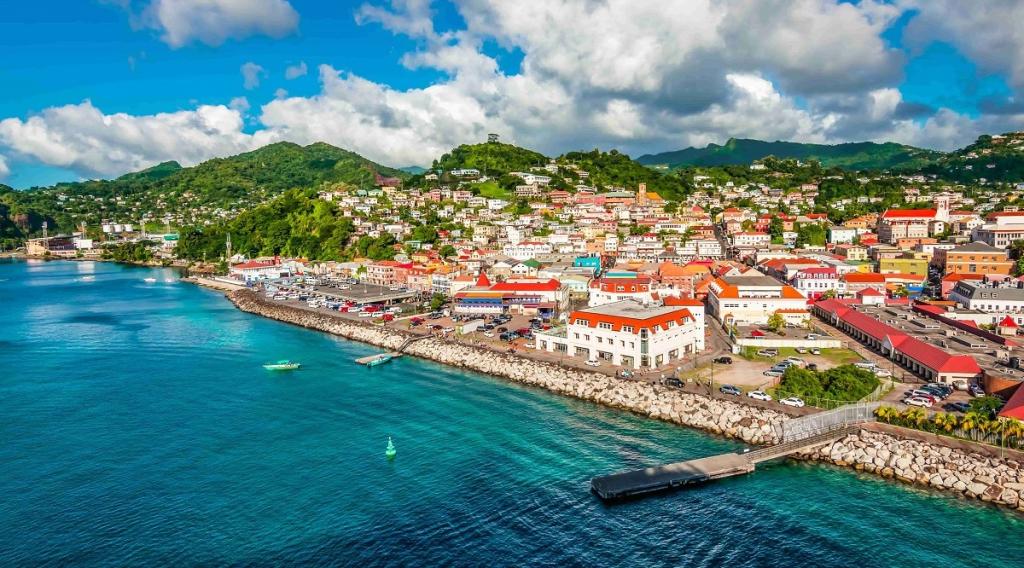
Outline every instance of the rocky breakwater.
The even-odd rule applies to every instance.
[[[1011,459],[1000,458],[910,439],[904,439],[885,433],[862,430],[858,433],[794,457],[823,461],[872,473],[904,482],[959,493],[966,497],[1024,510],[1024,465]]]
[[[779,442],[775,426],[788,418],[785,414],[736,402],[681,391],[649,383],[616,379],[602,374],[568,368],[523,357],[460,344],[438,338],[419,340],[408,346],[405,353],[441,363],[491,375],[611,407],[741,440],[750,444],[774,444]],[[227,295],[240,310],[390,349],[396,349],[411,335],[403,331],[364,324],[330,315],[267,301],[251,290],[238,290]]]

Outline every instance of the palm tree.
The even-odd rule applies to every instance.
[[[933,419],[935,426],[944,431],[950,434],[958,426],[959,420],[957,416],[951,413],[937,413]]]

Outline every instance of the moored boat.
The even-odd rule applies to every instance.
[[[267,363],[262,366],[266,369],[275,371],[294,370],[300,368],[300,364],[292,362],[289,360],[281,360],[274,363]]]
[[[381,354],[370,359],[366,362],[366,366],[371,367],[381,365],[390,362],[394,357],[389,354]]]

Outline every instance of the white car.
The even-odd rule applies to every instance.
[[[807,365],[803,359],[795,357],[789,357],[782,362],[803,367],[803,366]]]
[[[893,376],[891,372],[887,370],[881,369],[876,369],[874,372],[875,376],[879,378],[890,378]]]
[[[812,348],[809,352],[813,355],[821,355],[821,350],[818,348]]]
[[[904,404],[926,408],[930,408],[934,405],[931,399],[919,396],[913,396],[906,398],[902,401]]]
[[[784,375],[784,371],[782,371],[774,369],[770,369],[763,372],[763,375],[771,377],[781,377]]]
[[[485,337],[492,338],[494,337],[494,333],[490,331],[485,331],[483,334]]]
[[[753,391],[747,392],[747,396],[754,399],[764,401],[772,401],[772,397],[764,391],[757,390]]]
[[[801,399],[797,397],[789,397],[780,400],[779,402],[782,404],[794,407],[805,407],[805,402]]]
[[[601,362],[597,360],[591,359],[589,359],[585,361],[586,365],[594,367],[599,367],[601,364]]]

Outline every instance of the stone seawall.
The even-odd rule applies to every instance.
[[[612,378],[602,374],[564,368],[557,365],[433,338],[417,341],[408,347],[405,353],[430,360],[503,378],[611,407],[737,439],[750,444],[776,444],[778,440],[775,425],[789,418],[785,414],[729,401],[680,391],[658,385]],[[336,317],[269,302],[253,291],[241,290],[228,293],[228,297],[240,310],[393,350],[398,348],[411,334],[400,330],[346,321]]]
[[[507,379],[553,392],[755,444],[775,444],[780,442],[775,426],[790,418],[786,414],[771,410],[646,383],[616,379],[597,373],[565,368],[516,356],[431,338],[412,343],[404,352],[418,357]],[[821,461],[906,482],[957,493],[965,497],[994,503],[1024,511],[1024,463],[1013,460],[901,437],[890,433],[862,430],[857,433],[820,448],[792,456],[798,459]],[[370,325],[270,302],[251,290],[238,290],[226,295],[242,311],[394,350],[413,334],[401,330]]]
[[[862,429],[859,434],[851,435],[827,445],[792,457],[822,461],[871,473],[903,482],[957,493],[967,498],[976,499],[1024,511],[1024,466],[1017,460],[974,452],[897,436],[887,433]]]

